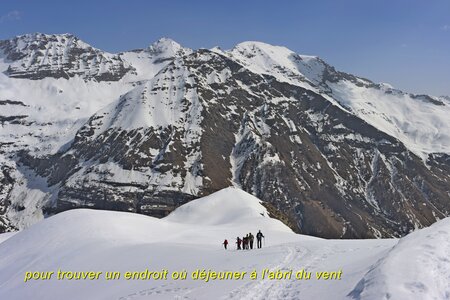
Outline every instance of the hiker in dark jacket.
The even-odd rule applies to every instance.
[[[264,238],[264,236],[261,231],[262,230],[259,230],[256,236],[257,240],[257,248],[261,248],[262,246],[262,238]]]
[[[248,240],[247,236],[244,236],[242,240],[243,240],[243,249],[248,249]]]
[[[253,237],[252,233],[249,233],[248,235],[249,239],[249,243],[250,249],[253,249],[254,239],[254,235]]]
[[[225,249],[227,249],[228,242],[226,238],[223,243]]]
[[[240,237],[237,237],[236,243],[237,245],[237,250],[241,250],[241,246],[242,240],[241,241]]]

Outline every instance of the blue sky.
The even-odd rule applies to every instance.
[[[450,1],[446,0],[386,0],[370,1],[366,0],[314,1],[254,1],[250,0],[204,1],[115,1],[44,1],[0,0],[0,39],[6,39],[21,34],[34,32],[53,33],[73,33],[83,40],[98,48],[113,52],[145,47],[162,36],[171,37],[184,46],[196,49],[217,46],[227,49],[240,42],[248,40],[256,40],[287,47],[301,54],[318,55],[338,69],[379,82],[387,82],[398,88],[411,92],[438,95],[450,95]]]

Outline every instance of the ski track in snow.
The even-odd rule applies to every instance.
[[[295,279],[295,272],[303,269],[306,271],[316,269],[319,262],[325,260],[333,251],[328,247],[323,247],[320,251],[315,253],[307,248],[293,244],[289,245],[280,246],[285,253],[284,258],[280,263],[274,264],[267,268],[273,271],[279,270],[284,271],[293,271],[290,279],[273,280],[267,279],[262,280],[258,279],[248,283],[241,287],[232,291],[231,293],[221,299],[298,299],[302,290],[301,286],[307,282],[306,280],[299,280]],[[258,275],[261,275],[261,269]]]
[[[119,300],[131,300],[148,299],[150,295],[150,297],[161,297],[178,300],[185,299],[192,299],[187,296],[192,290],[191,288],[183,287],[177,287],[175,282],[167,282],[169,283],[162,284],[156,287],[152,287],[147,289],[140,290],[136,292],[117,298]]]

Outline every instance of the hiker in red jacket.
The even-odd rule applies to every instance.
[[[227,249],[228,242],[226,238],[223,243],[225,249]]]

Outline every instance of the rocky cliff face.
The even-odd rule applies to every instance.
[[[12,39],[0,42],[0,48],[9,64],[6,74],[12,78],[42,79],[47,77],[68,79],[77,75],[87,79],[94,79],[98,81],[113,81],[121,79],[124,74],[134,69],[117,55],[110,54],[92,47],[70,34],[58,35],[34,34],[29,34]]]
[[[319,58],[299,55],[287,49],[256,42],[241,43],[230,51],[200,49],[195,51],[183,48],[171,40],[163,39],[148,48],[109,56],[111,68],[77,68],[70,64],[61,65],[72,75],[66,81],[77,83],[79,89],[116,89],[113,99],[93,112],[83,108],[84,101],[73,101],[81,106],[79,113],[72,113],[62,121],[36,127],[38,115],[32,99],[13,99],[8,101],[22,101],[24,106],[8,103],[5,117],[26,115],[22,118],[4,121],[4,135],[10,135],[7,144],[2,144],[1,210],[3,228],[22,227],[46,215],[77,207],[123,210],[162,217],[181,204],[231,185],[238,186],[263,200],[292,220],[299,232],[325,237],[359,238],[401,236],[416,228],[429,225],[450,213],[450,142],[445,115],[450,112],[450,105],[442,98],[413,95],[336,70]],[[10,87],[18,84],[12,69],[30,60],[30,56],[14,56],[10,46],[24,37],[0,43],[5,54],[3,82]],[[100,70],[120,70],[121,75],[104,87],[94,75]],[[48,44],[49,36],[36,35],[30,44]],[[408,116],[428,117],[433,112],[433,123],[422,125],[424,119],[410,120]],[[56,51],[54,61],[64,60],[63,52]],[[41,80],[39,76],[26,75],[27,82]],[[11,134],[19,128],[31,136]],[[50,136],[54,146],[44,149]],[[62,100],[72,101],[68,90]],[[50,36],[60,43],[65,36]],[[442,130],[440,134],[430,135],[436,129]],[[45,132],[36,137],[38,129]],[[31,70],[38,67],[30,63]],[[123,67],[113,67],[117,63]]]

